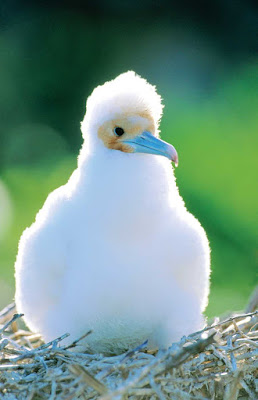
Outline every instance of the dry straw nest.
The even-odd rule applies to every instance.
[[[215,319],[212,324],[199,332],[194,333],[171,346],[166,352],[147,352],[144,345],[125,354],[107,357],[100,354],[90,354],[80,351],[80,338],[68,347],[61,344],[65,335],[49,343],[44,344],[39,336],[21,329],[20,315],[14,314],[15,310],[14,305],[10,305],[0,313],[0,399],[11,400],[37,400],[46,399],[50,400],[95,399],[107,400],[112,399],[222,399],[257,399],[258,383],[258,362],[257,358],[258,350],[258,311],[254,311],[257,305],[257,289],[245,313],[238,315],[232,315],[223,320]]]

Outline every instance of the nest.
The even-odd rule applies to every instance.
[[[182,338],[180,342],[174,344],[166,351],[151,352],[146,350],[146,343],[133,350],[118,356],[104,356],[100,354],[90,354],[80,351],[80,338],[68,346],[61,345],[65,335],[45,344],[39,336],[21,328],[20,315],[14,314],[15,310],[14,305],[10,305],[0,313],[0,399],[11,400],[48,400],[97,399],[105,400],[132,399],[223,399],[227,400],[240,399],[257,399],[258,379],[258,348],[258,311],[254,311],[253,305],[249,306],[249,311],[240,315],[233,315],[223,320],[216,319],[212,324],[201,331]]]

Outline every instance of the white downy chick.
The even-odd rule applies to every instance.
[[[183,336],[203,327],[204,321],[203,312],[208,302],[210,265],[210,250],[205,232],[198,221],[187,211],[176,185],[171,160],[177,163],[177,153],[173,146],[159,139],[158,128],[162,110],[161,99],[154,87],[133,72],[127,72],[95,89],[87,101],[87,110],[82,125],[84,141],[78,160],[78,166],[67,183],[50,194],[31,227],[25,230],[20,240],[16,266],[16,303],[18,312],[24,313],[25,322],[32,331],[41,333],[45,341],[49,341],[65,333],[70,332],[67,344],[78,338],[91,328],[93,332],[84,342],[92,352],[119,353],[136,346],[148,339],[150,346],[166,347]]]

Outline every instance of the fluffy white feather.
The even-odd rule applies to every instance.
[[[105,122],[128,113],[138,115],[146,111],[154,118],[156,135],[162,109],[161,100],[153,87],[131,71],[94,90],[87,102],[87,110],[82,129],[85,141],[80,154],[78,166],[67,183],[49,195],[32,226],[24,231],[20,241],[16,265],[16,303],[18,311],[24,313],[25,322],[32,331],[40,332],[47,342],[68,331],[71,335],[66,341],[71,342],[91,328],[95,332],[86,339],[92,351],[118,353],[135,346],[148,339],[150,344],[165,347],[182,336],[202,327],[204,323],[203,313],[208,301],[210,264],[208,241],[205,232],[199,223],[186,209],[176,185],[172,166],[169,160],[158,155],[130,153],[107,148],[97,133],[100,126]]]
[[[95,127],[112,118],[116,114],[121,114],[125,112],[137,113],[147,111],[153,116],[157,126],[161,117],[163,107],[161,102],[161,98],[156,91],[155,87],[151,85],[144,79],[137,75],[133,71],[129,71],[120,75],[115,79],[105,83],[105,84],[94,89],[93,93],[89,97],[87,101],[87,113],[83,123],[91,128]],[[85,130],[85,134],[87,135],[87,130]]]

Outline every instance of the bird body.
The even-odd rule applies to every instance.
[[[178,160],[174,149],[158,138],[157,132],[158,119],[147,100],[138,95],[146,86],[159,106],[162,103],[154,88],[141,78],[130,72],[120,76],[107,84],[94,90],[98,92],[94,99],[94,91],[87,104],[87,113],[81,128],[85,138],[76,169],[67,183],[50,194],[32,226],[23,232],[16,262],[16,303],[19,312],[23,312],[26,323],[31,330],[40,332],[47,342],[68,331],[70,336],[67,341],[71,341],[84,334],[88,329],[95,331],[85,339],[92,352],[118,353],[138,345],[147,339],[151,345],[166,347],[182,336],[202,327],[205,321],[202,313],[207,304],[209,290],[209,246],[205,232],[197,220],[186,209],[175,182],[172,163],[154,151],[166,152],[170,159]],[[132,107],[124,102],[127,111],[123,110],[121,96],[126,98],[126,90],[133,100],[138,99],[139,112],[137,113],[137,101],[131,101]],[[102,102],[114,102],[122,107],[114,110],[111,107],[108,113]],[[116,98],[114,89],[104,101],[105,93],[102,92],[106,85],[117,90],[118,94]],[[119,129],[123,126],[125,138],[123,139],[113,133],[119,122]],[[146,144],[151,147],[152,154],[146,154]],[[138,150],[144,140],[144,152]],[[126,84],[118,86],[116,80]],[[102,94],[98,104],[98,95]]]

